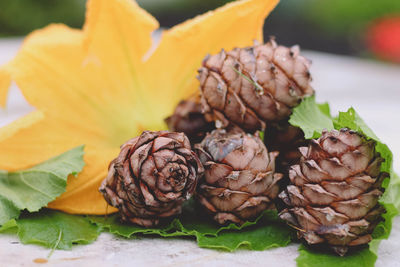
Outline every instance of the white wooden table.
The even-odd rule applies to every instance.
[[[353,106],[380,138],[387,143],[394,153],[395,170],[400,171],[400,66],[378,63],[364,60],[307,51],[306,56],[313,60],[312,72],[318,101],[330,101],[333,113],[339,110],[345,111],[348,107]],[[46,266],[172,266],[176,267],[185,266],[279,266],[286,267],[295,266],[295,259],[298,254],[296,245],[259,252],[240,250],[234,253],[228,253],[198,248],[195,242],[190,240],[174,239],[148,238],[129,240],[113,236],[109,234],[102,234],[94,244],[75,247],[70,251],[55,251]],[[32,261],[37,258],[45,258],[50,250],[34,245],[23,245],[19,243],[17,238],[13,236],[0,235],[0,266],[27,266],[38,265]],[[400,216],[394,221],[392,234],[388,241],[383,241],[380,247],[378,260],[376,266],[385,267],[391,267],[400,266]],[[8,110],[0,110],[0,126],[7,124],[16,118],[33,110],[24,100],[15,86],[10,92]],[[0,65],[10,59],[16,52],[22,39],[0,39]]]

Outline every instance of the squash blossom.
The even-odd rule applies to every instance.
[[[107,172],[108,164],[118,155],[120,145],[145,130],[161,130],[166,128],[163,119],[170,114],[180,100],[198,90],[196,72],[206,54],[218,52],[221,48],[229,50],[233,48],[251,45],[254,40],[262,41],[262,28],[266,17],[276,5],[279,0],[245,0],[234,2],[185,22],[165,31],[157,42],[153,41],[152,34],[160,26],[154,18],[131,0],[88,0],[86,19],[83,29],[73,29],[61,24],[53,24],[29,34],[15,58],[0,68],[0,104],[5,107],[8,88],[12,80],[19,87],[29,104],[35,107],[35,111],[0,129],[0,169],[11,171],[28,168],[79,145],[85,144],[85,167],[78,177],[69,177],[66,192],[49,204],[50,208],[78,214],[105,214],[107,205],[98,189]],[[116,211],[108,207],[108,212]]]

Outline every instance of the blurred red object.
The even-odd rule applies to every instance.
[[[368,28],[366,38],[367,45],[370,51],[371,51],[378,57],[382,59],[400,63],[400,14],[397,16],[393,16],[389,17],[381,18],[372,23],[370,27]]]

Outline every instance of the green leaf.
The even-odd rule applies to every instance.
[[[36,244],[55,249],[69,249],[75,244],[85,244],[93,242],[102,231],[109,232],[128,238],[133,238],[139,235],[158,235],[162,237],[191,237],[197,240],[200,247],[233,251],[241,247],[253,250],[264,250],[269,248],[286,246],[291,242],[294,232],[285,225],[278,217],[276,211],[267,211],[253,222],[247,222],[240,226],[232,224],[222,227],[218,226],[190,207],[185,207],[186,212],[179,218],[157,228],[144,228],[136,225],[121,223],[117,214],[109,216],[83,216],[71,215],[60,212],[45,209],[36,213],[25,213],[18,219],[13,219],[5,223],[0,229],[0,233],[16,233],[23,244]]]
[[[260,131],[259,134],[260,139],[264,142],[265,140],[265,131]]]
[[[120,222],[118,214],[114,214],[109,216],[88,216],[89,221],[102,229],[102,231],[106,231],[114,234],[128,238],[132,238],[139,234],[154,234],[162,236],[167,236],[172,233],[169,231],[177,232],[176,222],[175,220],[169,224],[163,227],[157,228],[147,228],[141,227],[137,225],[131,224],[127,224]]]
[[[359,266],[368,267],[373,267],[375,262],[377,258],[376,254],[372,252],[367,248],[361,250],[350,254],[344,257],[340,257],[336,255],[318,251],[308,249],[302,244],[299,248],[299,255],[296,261],[298,267],[317,267],[321,266],[328,267],[361,267]]]
[[[90,216],[89,219],[103,230],[129,238],[135,237],[140,234],[149,234],[167,237],[190,236],[196,239],[200,247],[226,250],[233,251],[241,247],[253,250],[263,250],[275,247],[281,247],[289,244],[293,234],[277,217],[276,212],[268,211],[266,212],[256,220],[252,222],[247,222],[241,226],[232,224],[222,227],[216,225],[199,214],[189,210],[187,210],[179,219],[175,219],[162,227],[156,228],[145,228],[134,225],[125,224],[120,222],[117,215],[107,216],[109,217]]]
[[[307,98],[298,106],[294,109],[289,121],[290,124],[294,126],[300,127],[303,131],[307,139],[320,137],[321,132],[325,129],[330,130],[335,129],[332,120],[329,114],[329,105],[325,104],[318,106],[315,101],[315,97],[313,96]]]
[[[308,99],[295,108],[289,122],[299,127],[305,132],[307,131],[306,138],[315,138],[319,136],[324,128],[332,129],[326,126],[329,124],[333,125],[335,129],[348,128],[364,134],[368,139],[372,139],[376,141],[376,150],[385,161],[381,164],[381,171],[389,174],[389,178],[384,181],[382,185],[385,191],[379,201],[387,211],[382,215],[384,220],[377,225],[372,234],[373,239],[369,244],[369,248],[351,256],[340,257],[311,250],[304,247],[300,248],[301,253],[298,260],[299,266],[319,266],[320,261],[328,262],[332,265],[339,265],[335,262],[343,262],[344,266],[366,266],[365,263],[368,259],[370,267],[374,265],[379,244],[381,240],[388,238],[392,227],[392,221],[395,216],[399,214],[400,204],[400,177],[393,172],[392,161],[393,155],[389,148],[383,143],[379,139],[356,112],[352,107],[346,112],[340,112],[336,118],[329,117],[329,108],[328,104],[318,105],[313,97]],[[309,116],[307,113],[314,112]],[[330,123],[326,121],[330,119]]]
[[[338,117],[334,118],[334,121],[335,129],[348,128],[356,131],[361,132],[370,138],[379,141],[379,139],[360,117],[353,108],[349,108],[347,112],[339,112],[339,113]]]
[[[319,104],[317,104],[320,111],[327,116],[331,118],[332,117],[330,111],[330,107],[328,103],[326,101],[325,103]]]
[[[12,234],[16,234],[17,232],[17,224],[15,219],[12,219],[2,225],[0,228],[0,233],[4,233],[8,234],[8,233]]]
[[[87,244],[96,240],[101,230],[95,225],[89,222],[89,220],[84,216],[71,215],[60,212],[45,209],[37,213],[24,214],[18,219],[13,219],[3,225],[0,229],[0,233],[5,233],[10,232],[11,229],[15,229],[20,240],[25,244],[36,244],[44,246],[48,248],[65,249],[70,249],[75,244]]]
[[[67,179],[70,174],[75,175],[81,171],[84,165],[83,156],[83,146],[81,146],[70,150],[45,162],[26,170],[14,172],[0,171],[0,225],[8,221],[13,218],[17,218],[22,210],[26,209],[31,212],[37,211],[64,192],[66,188]]]
[[[253,226],[237,231],[220,231],[217,236],[197,235],[197,242],[200,247],[226,250],[232,252],[239,248],[245,248],[251,250],[261,251],[272,248],[287,246],[291,241],[291,233],[287,226],[277,223],[270,222],[259,226],[257,225]]]

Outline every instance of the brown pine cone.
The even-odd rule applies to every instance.
[[[200,88],[202,93],[202,104],[207,120],[216,122],[218,128],[224,128],[231,124],[238,126],[247,132],[252,132],[265,129],[265,123],[278,121],[288,118],[292,110],[304,97],[312,95],[314,91],[310,85],[311,78],[309,70],[310,66],[310,61],[300,55],[299,46],[288,47],[278,46],[272,38],[267,44],[256,44],[252,47],[236,48],[228,52],[222,50],[219,54],[206,57],[203,62],[203,66],[199,71]]]
[[[166,122],[170,131],[178,132],[182,132],[186,134],[192,144],[198,143],[205,137],[206,133],[212,131],[214,128],[214,122],[207,122],[202,111],[202,107],[200,103],[200,96],[196,95],[180,102],[177,106],[173,114],[169,117],[165,119]]]
[[[286,121],[281,121],[281,122],[269,124],[265,132],[264,137],[264,141],[267,147],[271,150],[275,151],[279,151],[279,155],[276,161],[276,166],[278,171],[283,173],[286,175],[290,166],[299,163],[301,156],[301,154],[298,148],[303,146],[307,146],[309,142],[304,137],[303,131],[299,128],[291,125]]]
[[[383,192],[382,183],[383,179],[388,174],[380,172],[380,167],[383,160],[375,150],[375,142],[351,130],[343,129],[339,131],[334,130],[330,132],[324,131],[319,139],[311,141],[309,146],[300,148],[302,157],[299,165],[292,165],[290,172],[291,183],[279,196],[288,207],[280,213],[280,217],[285,220],[298,231],[298,236],[305,239],[308,244],[324,244],[330,246],[340,255],[344,255],[350,247],[366,244],[371,241],[371,234],[378,222],[382,219],[381,215],[384,211],[383,207],[379,205],[378,200]]]
[[[156,132],[145,131],[138,137],[132,139],[122,145],[120,155],[110,163],[108,176],[102,183],[100,191],[109,204],[119,209],[122,220],[131,222],[142,226],[149,227],[157,225],[161,219],[174,216],[181,213],[182,203],[191,197],[195,190],[198,178],[205,171],[196,154],[192,151],[188,138],[182,133],[164,131]]]
[[[279,187],[277,183],[282,177],[282,174],[275,173],[275,159],[279,152],[268,152],[260,138],[247,134],[242,133],[230,134],[223,130],[215,130],[204,139],[200,144],[196,145],[196,150],[205,169],[205,176],[200,180],[196,195],[200,203],[207,211],[213,215],[214,220],[220,224],[224,224],[228,221],[241,224],[247,220],[255,218],[267,209],[275,209],[275,205],[272,201],[276,198],[279,192]]]

